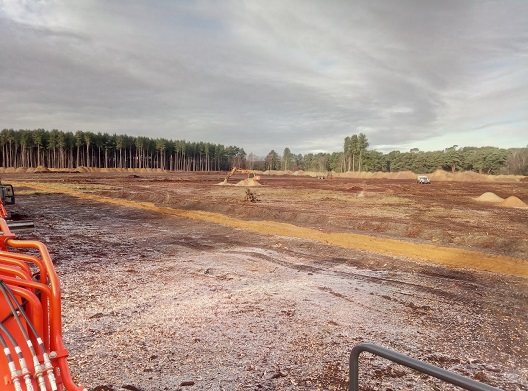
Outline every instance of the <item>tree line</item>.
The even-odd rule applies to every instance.
[[[528,146],[524,148],[512,148],[506,149],[489,146],[485,147],[466,147],[460,148],[456,145],[437,151],[430,151],[426,152],[413,149],[408,152],[393,151],[385,154],[375,150],[368,150],[369,144],[366,134],[361,133],[345,138],[343,152],[296,155],[292,153],[289,148],[285,148],[282,158],[273,149],[266,157],[263,164],[265,169],[284,170],[328,171],[341,172],[358,172],[362,171],[373,172],[388,172],[411,171],[417,173],[430,173],[440,169],[452,172],[463,171],[471,171],[483,174],[501,174],[528,175]]]
[[[234,166],[242,166],[246,154],[244,150],[235,146],[230,146],[201,142],[190,142],[183,140],[154,139],[146,137],[135,137],[124,135],[78,131],[74,133],[55,130],[47,131],[43,129],[23,130],[3,129],[0,133],[0,146],[1,162],[3,167],[21,167],[34,168],[41,166],[52,168],[74,168],[82,166],[96,168],[146,168],[187,171],[215,171],[228,170]]]
[[[79,131],[65,132],[54,129],[49,131],[43,129],[29,130],[3,129],[0,133],[0,150],[2,167],[17,167],[35,168],[41,166],[52,168],[74,168],[82,166],[96,168],[146,168],[176,171],[226,171],[236,167],[258,170],[284,170],[327,171],[342,172],[353,171],[387,172],[412,171],[416,173],[427,173],[442,169],[453,172],[460,171],[471,171],[489,174],[507,174],[528,175],[528,148],[466,147],[460,148],[456,145],[439,151],[424,152],[414,149],[407,152],[394,151],[386,153],[368,149],[369,145],[367,136],[361,133],[346,137],[341,152],[296,154],[286,147],[281,156],[273,150],[265,157],[258,157],[253,154],[246,155],[244,149],[234,146],[160,138],[136,137],[125,135]]]

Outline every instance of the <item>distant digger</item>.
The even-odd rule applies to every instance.
[[[253,171],[237,167],[234,167],[227,175],[224,180],[224,183],[227,183],[229,178],[236,172],[246,173],[247,175],[247,179],[249,179],[260,180],[260,176],[256,175],[255,174]]]

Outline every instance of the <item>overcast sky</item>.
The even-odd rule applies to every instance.
[[[192,1],[152,0],[0,0],[0,128],[79,130],[235,145],[263,157],[273,149],[281,155],[286,146],[294,153],[342,151],[345,137],[365,132],[373,150],[440,150],[453,145],[472,146],[524,147],[528,145],[528,0],[441,0],[341,0]]]

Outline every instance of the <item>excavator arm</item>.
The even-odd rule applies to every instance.
[[[254,175],[252,171],[250,170],[245,169],[237,167],[234,167],[227,175],[224,180],[224,183],[227,183],[229,178],[236,172],[246,173],[249,179],[250,178]]]

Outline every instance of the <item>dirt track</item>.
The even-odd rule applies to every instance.
[[[45,241],[56,261],[64,292],[65,338],[71,354],[71,368],[77,379],[92,388],[155,390],[195,389],[256,390],[345,390],[350,348],[360,341],[373,342],[509,390],[528,390],[528,325],[527,243],[528,209],[502,208],[473,200],[488,190],[505,198],[512,195],[528,201],[528,183],[435,183],[424,187],[408,181],[372,180],[322,180],[292,177],[263,177],[264,186],[250,189],[261,199],[256,203],[243,202],[245,188],[214,185],[221,181],[220,175],[120,174],[15,174],[2,179],[15,185],[19,193],[17,211],[33,218],[38,228],[28,236]],[[429,389],[432,385],[412,372],[365,355],[361,377],[366,389]],[[108,197],[115,203],[101,203],[88,199],[92,195]],[[51,190],[69,194],[47,194]]]

